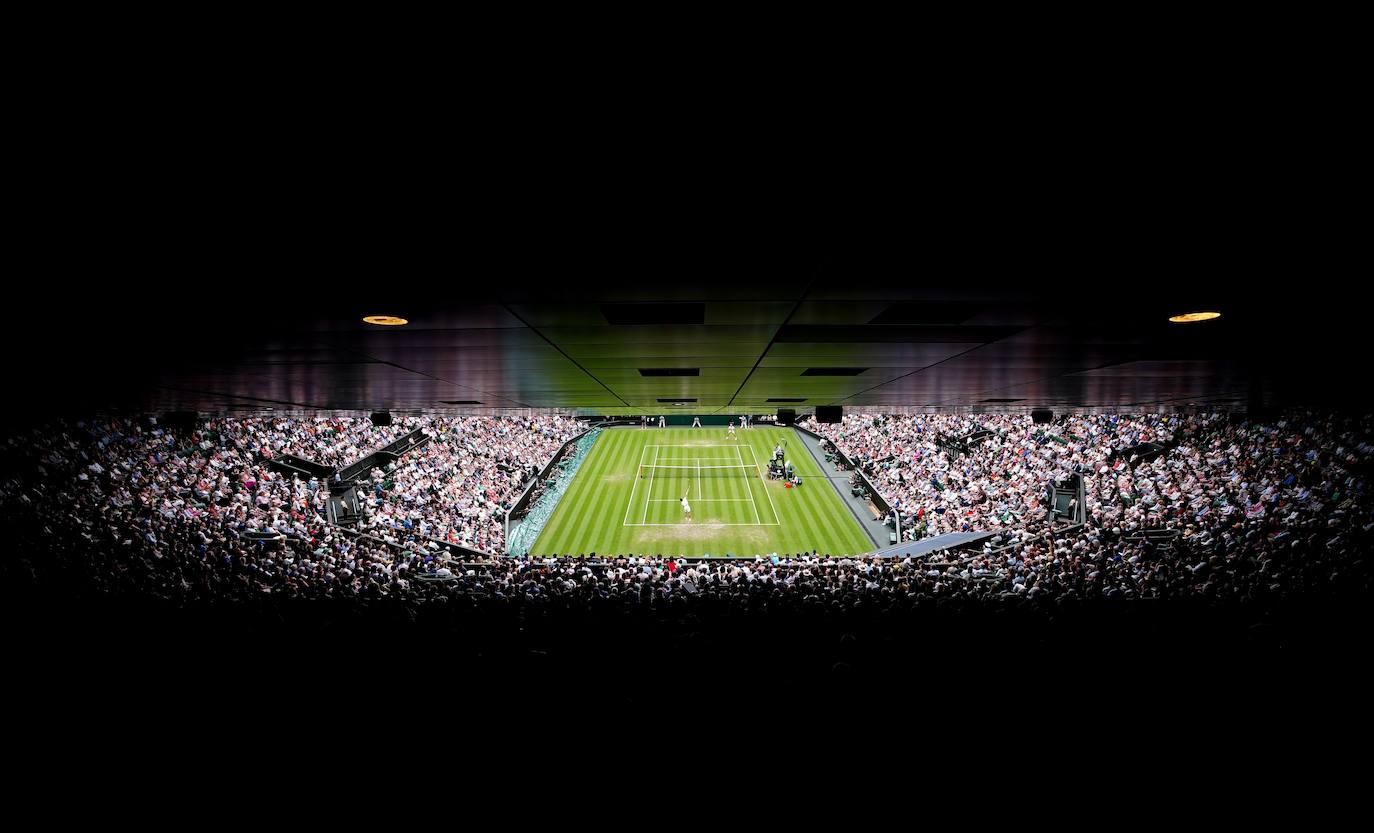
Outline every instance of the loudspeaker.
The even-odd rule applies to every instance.
[[[777,423],[783,425],[792,425],[795,421],[796,413],[794,409],[779,409],[777,412]]]
[[[831,424],[840,423],[842,420],[843,410],[842,406],[833,406],[817,406],[815,409],[815,418],[818,423]]]
[[[1031,413],[1033,424],[1047,424],[1053,422],[1053,414],[1051,410],[1047,409],[1033,409]]]
[[[392,419],[390,413],[384,411],[371,414],[370,418],[373,425],[379,427],[386,427],[392,425]]]

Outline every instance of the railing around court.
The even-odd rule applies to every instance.
[[[513,534],[508,532],[506,540],[506,555],[526,555],[535,542],[543,526],[566,491],[581,464],[587,457],[600,432],[600,428],[593,428],[580,435],[564,447],[545,468],[545,472],[531,487],[543,481],[548,488],[533,499],[533,487],[522,496],[525,502],[524,513],[521,525]]]
[[[890,516],[892,512],[891,503],[881,494],[861,467],[854,464],[852,460],[834,443],[822,436],[798,425],[793,425],[794,430],[812,437],[829,446],[849,470],[857,473],[865,485],[871,503],[884,516]]]
[[[565,443],[553,454],[549,460],[530,481],[505,516],[505,539],[509,544],[510,538],[511,519],[519,519],[527,512],[533,491],[537,485],[545,481],[553,468],[563,457],[566,452],[585,436],[600,427],[599,425],[587,429]]]

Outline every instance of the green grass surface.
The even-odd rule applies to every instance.
[[[530,552],[534,555],[564,554],[713,555],[749,555],[817,550],[834,555],[864,553],[875,548],[793,430],[777,428],[738,430],[733,441],[722,426],[694,429],[612,429],[604,430]],[[781,483],[759,478],[755,463],[765,471],[775,445],[783,441],[804,482],[801,488],[785,489]],[[685,520],[679,501],[686,494],[691,505],[692,521]],[[648,466],[643,477],[638,476],[641,466]]]

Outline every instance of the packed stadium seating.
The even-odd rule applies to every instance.
[[[495,554],[503,551],[501,515],[531,475],[576,431],[574,422],[558,418],[408,418],[404,430],[422,426],[432,441],[372,475],[364,492],[363,521],[357,530],[339,530],[324,521],[329,483],[276,474],[265,464],[271,451],[289,448],[329,459],[369,445],[349,430],[322,432],[317,422],[209,420],[188,435],[147,429],[128,421],[58,423],[9,440],[1,494],[11,530],[44,531],[22,562],[35,576],[55,571],[106,592],[134,592],[175,598],[411,595],[417,600],[473,593],[521,603],[559,599],[565,604],[857,604],[903,605],[925,598],[1156,598],[1257,599],[1369,579],[1361,553],[1374,524],[1365,476],[1371,455],[1371,420],[1302,414],[1268,425],[1213,415],[1070,418],[1042,434],[1021,418],[849,415],[841,425],[820,428],[878,481],[918,535],[972,528],[999,532],[982,550],[939,553],[929,558],[831,560],[822,552],[765,553],[741,562],[680,562],[648,552],[588,562],[572,559],[510,559],[476,563],[443,550],[444,541]],[[1043,505],[1047,482],[1081,472],[1087,485],[1086,524],[1049,521]],[[954,458],[932,441],[933,432],[966,433],[977,428],[997,436]],[[1161,441],[1168,449],[1146,463],[1122,452],[1144,441]]]
[[[1005,674],[1051,686],[1112,665],[1115,683],[1136,698],[1188,707],[1140,678],[1143,669],[1179,669],[1229,688],[1238,672],[1215,660],[1266,646],[1306,645],[1304,653],[1268,651],[1246,670],[1256,687],[1293,674],[1300,656],[1336,669],[1364,633],[1359,614],[1371,589],[1370,418],[1298,414],[1268,424],[1210,415],[1131,418],[1073,417],[1038,433],[1017,417],[978,420],[999,433],[953,458],[926,443],[921,418],[849,416],[833,436],[927,533],[987,524],[997,535],[980,547],[915,556],[827,558],[824,552],[763,553],[740,559],[682,560],[645,553],[526,557],[476,556],[447,537],[501,551],[501,526],[494,516],[580,425],[560,418],[418,419],[430,441],[364,483],[365,520],[352,529],[326,522],[327,483],[274,472],[265,441],[246,425],[216,418],[183,435],[120,419],[53,423],[11,436],[0,449],[0,510],[10,555],[3,561],[4,613],[16,624],[44,628],[41,661],[160,681],[128,707],[138,709],[161,687],[183,686],[190,667],[204,680],[203,699],[239,690],[234,669],[250,668],[272,688],[290,684],[298,697],[335,690],[350,713],[384,701],[401,677],[447,695],[540,702],[552,678],[577,678],[584,693],[612,703],[637,691],[721,697],[719,685],[788,680],[842,697],[855,685],[934,686],[946,698],[989,696],[1006,686]],[[1045,485],[1075,468],[1085,477],[1086,520],[1042,519]],[[1147,462],[1130,449],[1147,438],[1166,447]],[[477,684],[457,692],[443,676],[450,670]],[[948,488],[920,488],[932,471]],[[367,669],[380,660],[390,670],[379,679]],[[245,702],[262,702],[263,692],[242,691]]]

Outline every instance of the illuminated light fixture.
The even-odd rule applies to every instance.
[[[406,325],[408,320],[400,317],[385,315],[373,315],[364,317],[362,320],[367,323],[379,325],[392,326]]]
[[[1218,312],[1209,311],[1207,312],[1195,312],[1182,314],[1170,317],[1169,321],[1176,323],[1189,323],[1214,319],[1219,318],[1221,314]]]

